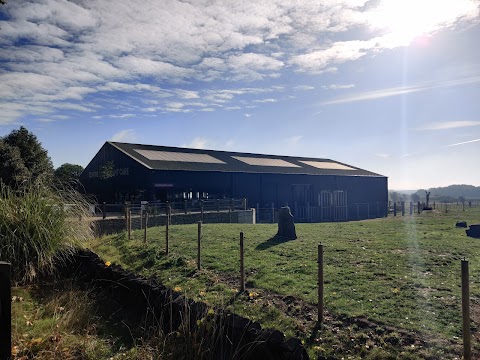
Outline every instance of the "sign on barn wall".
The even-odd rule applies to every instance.
[[[121,176],[125,176],[129,175],[129,168],[121,168],[119,169],[113,169],[109,177]],[[100,177],[100,172],[96,171],[92,171],[94,172],[89,172],[89,178],[96,178]]]

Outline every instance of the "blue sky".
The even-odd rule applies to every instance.
[[[36,134],[57,167],[66,162],[86,165],[107,140],[234,151],[329,158],[388,176],[390,189],[419,189],[462,183],[480,186],[480,46],[480,2],[472,0],[353,0],[297,1],[271,0],[267,2],[225,1],[39,0],[35,1],[9,0],[0,10],[0,137],[23,125]]]

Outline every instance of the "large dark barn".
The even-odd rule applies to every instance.
[[[250,207],[283,206],[287,204],[291,207],[298,221],[304,216],[317,221],[340,221],[381,217],[386,215],[388,198],[387,177],[331,160],[325,159],[241,153],[111,142],[106,142],[82,173],[80,179],[87,193],[95,195],[99,202],[120,203],[127,201],[172,201],[188,199],[246,198]]]

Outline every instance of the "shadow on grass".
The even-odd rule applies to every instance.
[[[290,241],[294,240],[282,237],[276,235],[264,242],[259,244],[255,249],[258,250],[265,250],[277,245]]]

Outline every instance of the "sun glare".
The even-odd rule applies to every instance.
[[[441,27],[450,26],[462,17],[477,17],[479,12],[477,2],[470,0],[382,0],[380,4],[368,13],[368,21],[374,29],[380,29],[384,31],[383,36],[388,45],[395,46],[408,45],[417,38],[430,35]]]

